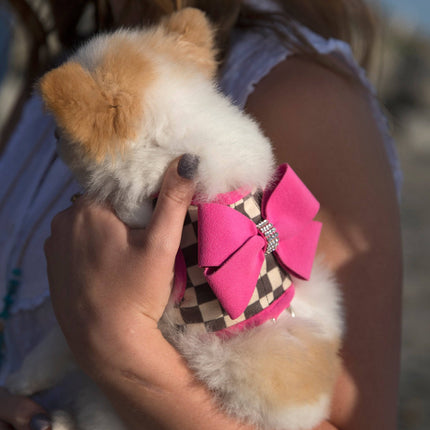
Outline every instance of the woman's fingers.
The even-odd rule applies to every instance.
[[[51,423],[49,417],[44,409],[29,398],[10,394],[6,389],[0,387],[0,430],[10,430],[11,428],[15,430],[49,430],[51,427]]]
[[[121,222],[108,207],[87,203],[81,196],[73,206],[56,217],[52,223],[51,236],[47,241],[45,248],[52,303],[59,323],[78,362],[91,373],[97,367],[98,357],[117,357],[118,348],[134,348],[130,344],[137,327],[156,328],[169,300],[174,273],[174,261],[179,248],[185,216],[195,190],[193,179],[198,166],[198,157],[186,155],[171,163],[165,175],[151,222],[146,229],[130,229]]]
[[[136,265],[145,282],[136,283],[140,286],[133,289],[136,295],[135,302],[139,304],[142,313],[155,321],[159,320],[167,304],[171,291],[171,287],[174,275],[174,268],[175,260],[180,244],[185,216],[195,191],[195,185],[192,179],[197,171],[199,161],[197,157],[187,154],[171,163],[167,170],[160,190],[155,209],[148,227],[143,230],[130,230],[129,237],[135,243],[133,255],[138,263]]]
[[[161,252],[165,251],[174,257],[179,247],[185,216],[195,191],[195,185],[193,179],[197,171],[199,162],[198,157],[190,154],[185,154],[180,158],[171,163],[165,174],[156,205],[151,221],[146,231],[146,243],[149,247],[149,251],[159,256]]]

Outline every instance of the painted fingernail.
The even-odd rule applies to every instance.
[[[30,430],[51,430],[52,428],[52,423],[51,419],[48,414],[40,413],[39,414],[33,415],[31,419],[29,424]]]
[[[177,169],[178,175],[186,179],[193,179],[197,170],[199,163],[199,157],[195,155],[187,153],[183,155],[179,161]]]

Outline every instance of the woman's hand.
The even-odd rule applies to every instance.
[[[0,430],[49,430],[51,426],[49,417],[44,409],[31,400],[25,397],[10,394],[6,389],[0,387]]]
[[[133,348],[133,343],[149,342],[151,335],[158,331],[157,325],[169,299],[173,278],[175,257],[179,247],[185,215],[194,193],[194,186],[191,178],[198,165],[198,159],[188,154],[171,164],[166,174],[150,224],[146,229],[131,229],[122,223],[109,208],[92,204],[83,197],[79,198],[72,207],[57,215],[52,222],[52,234],[45,245],[52,302],[60,325],[72,350],[81,365],[90,372],[99,360],[106,360],[107,356],[122,356],[118,351]],[[142,332],[148,334],[146,339],[142,337]]]
[[[45,245],[52,301],[57,317],[72,351],[80,365],[98,384],[109,398],[129,429],[201,429],[203,422],[206,430],[250,428],[233,421],[218,410],[206,388],[197,382],[181,356],[163,337],[157,326],[170,295],[175,259],[180,243],[184,219],[194,192],[193,176],[199,161],[194,157],[186,155],[171,164],[166,173],[151,222],[145,230],[130,230],[107,208],[91,204],[82,197],[70,208],[58,215],[52,223],[52,234]]]

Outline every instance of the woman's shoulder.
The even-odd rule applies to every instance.
[[[376,123],[369,100],[368,90],[356,79],[352,76],[345,76],[339,72],[322,65],[311,59],[296,55],[288,58],[275,66],[256,86],[247,101],[246,110],[258,118],[263,123],[279,129],[288,128],[290,139],[307,137],[307,143],[317,145],[320,139],[313,139],[314,135],[322,137],[321,133],[329,134],[334,132],[338,138],[340,133],[348,133],[357,126],[363,134],[363,126],[369,133],[374,131],[374,138],[380,141],[382,137],[376,129]],[[330,142],[326,142],[321,151],[325,150]],[[299,136],[290,133],[300,133],[305,135]]]
[[[295,160],[300,161],[299,169],[308,166],[318,166],[319,174],[330,173],[330,178],[335,178],[336,172],[340,175],[344,170],[339,167],[350,165],[361,172],[371,170],[379,175],[384,174],[392,183],[392,174],[384,146],[384,139],[374,115],[373,108],[368,91],[359,81],[346,77],[309,59],[298,56],[293,56],[280,63],[260,81],[247,101],[246,110],[255,117],[274,144],[279,161]]]
[[[257,85],[248,100],[246,110],[255,117],[273,144],[279,162],[289,162],[322,205],[317,218],[324,223],[319,244],[319,253],[324,255],[325,261],[336,273],[342,288],[347,314],[348,334],[343,352],[346,370],[339,382],[332,421],[339,426],[357,416],[358,427],[373,421],[375,429],[394,421],[398,374],[399,326],[398,317],[401,297],[402,261],[398,206],[392,174],[384,144],[384,138],[376,122],[367,89],[314,62],[297,56],[280,63]],[[380,328],[384,335],[375,335],[375,327]],[[372,360],[367,360],[368,350],[372,350]],[[384,377],[380,377],[380,366],[384,366]],[[380,380],[377,390],[371,381]],[[357,393],[361,393],[361,400],[357,400]]]
[[[384,138],[375,119],[367,89],[360,84],[312,61],[296,56],[279,63],[257,86],[249,98],[246,109],[259,123],[273,144],[278,161],[290,163],[321,203],[322,211],[327,214],[335,214],[339,226],[355,224],[375,237],[395,235],[398,228],[398,206],[392,172],[384,145]]]
[[[272,117],[273,111],[278,111],[278,116],[288,113],[289,117],[294,116],[296,120],[308,122],[313,121],[322,122],[341,108],[345,120],[348,116],[352,120],[357,118],[362,110],[366,113],[372,113],[369,104],[368,90],[352,75],[342,74],[342,65],[339,66],[339,71],[321,64],[314,60],[300,55],[290,56],[273,67],[268,74],[264,76],[248,99],[246,107],[248,111],[256,110],[260,106],[265,106],[259,113],[267,112],[267,117],[270,111]],[[292,114],[291,110],[295,111],[299,109],[301,113],[300,118]],[[343,108],[348,107],[352,109],[345,112]]]
[[[394,144],[390,134],[388,122],[379,105],[374,88],[368,79],[365,72],[355,60],[350,46],[341,40],[324,38],[304,27],[299,27],[302,35],[320,58],[328,58],[353,78],[349,80],[312,60],[296,54],[289,44],[281,42],[277,33],[269,31],[263,32],[250,28],[235,31],[230,52],[222,70],[220,87],[239,107],[256,108],[260,104],[271,122],[285,123],[285,118],[279,119],[281,110],[302,108],[302,115],[297,120],[305,123],[304,130],[308,129],[311,114],[321,120],[332,114],[335,121],[338,114],[335,109],[340,110],[341,118],[354,122],[364,118],[378,139],[383,145],[395,183],[397,197],[401,189],[402,175]],[[289,32],[288,28],[282,26],[282,31]]]

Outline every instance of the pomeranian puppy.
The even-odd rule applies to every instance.
[[[177,264],[175,284],[171,300],[160,323],[163,334],[183,354],[197,378],[205,383],[218,403],[226,412],[259,428],[296,430],[312,428],[328,416],[331,396],[339,367],[338,353],[343,329],[340,294],[332,276],[320,263],[312,265],[321,225],[313,220],[319,204],[290,168],[285,165],[275,170],[271,145],[254,121],[242,112],[218,91],[215,78],[217,68],[214,30],[202,12],[188,7],[167,17],[156,26],[139,30],[120,30],[114,33],[96,36],[60,67],[49,72],[41,79],[39,87],[47,109],[54,115],[59,131],[58,151],[75,175],[89,197],[98,202],[108,202],[124,222],[133,227],[144,227],[151,217],[154,200],[166,168],[173,159],[185,153],[199,157],[196,195],[187,217]],[[53,331],[26,359],[21,369],[9,378],[8,385],[13,392],[28,395],[54,386],[70,371],[77,372],[59,328]],[[69,393],[62,410],[54,413],[54,429],[107,430],[125,428],[92,382],[82,375],[77,390]]]

